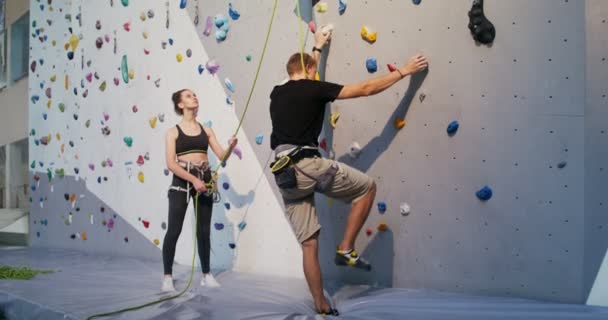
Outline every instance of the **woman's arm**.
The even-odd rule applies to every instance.
[[[211,128],[204,128],[206,132],[209,139],[209,145],[213,151],[220,161],[225,160],[224,157],[227,156],[227,152],[218,142],[214,132]],[[229,141],[229,145],[233,148],[237,145],[237,140],[235,137],[231,137]]]

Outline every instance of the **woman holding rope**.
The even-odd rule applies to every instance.
[[[199,103],[195,93],[187,89],[183,89],[173,93],[172,98],[175,112],[182,117],[181,123],[167,130],[166,137],[166,161],[168,169],[173,173],[173,180],[168,192],[169,203],[168,224],[168,229],[164,239],[162,252],[164,269],[164,276],[161,291],[166,292],[175,291],[172,275],[172,269],[177,241],[181,232],[190,197],[195,200],[197,239],[198,252],[203,274],[200,286],[219,287],[218,283],[210,272],[210,229],[213,201],[213,193],[209,190],[208,185],[212,179],[212,173],[209,166],[207,151],[210,147],[219,159],[224,159],[228,151],[219,144],[213,130],[202,126],[196,119],[199,107]],[[229,139],[229,151],[237,145],[237,140],[234,136]]]

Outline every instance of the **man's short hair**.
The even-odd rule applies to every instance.
[[[300,52],[292,54],[287,63],[286,68],[288,75],[292,75],[299,72],[303,71],[302,68],[301,55],[303,55]],[[306,68],[311,66],[315,66],[316,62],[314,58],[310,55],[306,53],[303,54],[304,64]]]

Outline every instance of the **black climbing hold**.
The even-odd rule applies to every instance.
[[[485,17],[483,7],[483,0],[474,0],[473,5],[471,9],[468,14],[470,21],[468,26],[474,39],[479,42],[483,44],[489,44],[493,42],[496,34],[494,25]]]

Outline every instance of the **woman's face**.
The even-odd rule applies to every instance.
[[[196,94],[189,90],[186,90],[181,93],[181,100],[179,104],[179,106],[183,109],[195,110],[199,107],[199,103]]]

